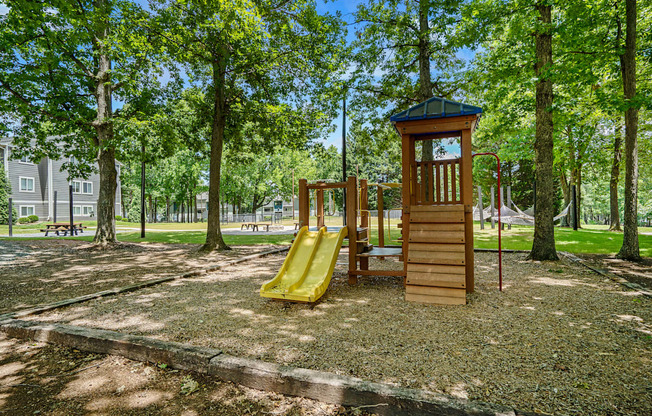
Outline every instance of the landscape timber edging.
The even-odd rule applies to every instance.
[[[642,286],[636,283],[630,282],[626,279],[622,277],[616,275],[606,270],[593,266],[589,264],[584,260],[580,258],[569,252],[559,251],[558,253],[565,257],[571,261],[579,264],[591,270],[596,273],[608,278],[613,281],[631,290],[634,290],[639,292],[644,296],[652,298],[652,292],[651,292]]]
[[[117,355],[133,360],[167,365],[171,368],[193,371],[256,389],[312,399],[347,406],[357,406],[381,415],[399,415],[490,416],[531,416],[536,414],[517,411],[509,407],[477,401],[470,401],[422,390],[403,388],[320,371],[293,367],[227,355],[216,349],[164,341],[112,331],[61,324],[54,324],[5,318],[0,320],[0,330],[11,337],[57,344],[89,352]]]
[[[0,314],[0,322],[4,319],[19,318],[42,313],[63,307],[72,305],[107,296],[130,292],[167,282],[185,278],[203,275],[222,268],[265,256],[280,253],[289,250],[290,246],[283,246],[283,247],[256,253],[215,265],[203,269],[191,271],[177,276],[169,276],[161,278],[149,280],[143,282],[93,293],[38,306],[4,314]]]

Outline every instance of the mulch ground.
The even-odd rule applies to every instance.
[[[166,244],[133,244],[123,243],[108,250],[96,250],[89,243],[71,240],[30,240],[26,241],[0,241],[0,293],[10,296],[0,296],[0,314],[83,295],[166,276],[175,275],[260,251],[268,250],[271,246],[235,246],[232,250],[208,255],[198,254],[198,245]]]
[[[354,288],[346,283],[346,256],[340,257],[333,282],[323,299],[315,305],[285,303],[259,298],[260,285],[274,276],[285,258],[279,255],[244,263],[204,276],[177,281],[118,296],[93,301],[33,317],[41,321],[53,321],[106,329],[218,348],[230,354],[361,377],[370,380],[440,392],[459,397],[502,404],[523,410],[563,414],[608,414],[647,415],[652,413],[652,312],[650,300],[576,264],[568,262],[530,262],[523,253],[504,255],[505,291],[498,293],[496,253],[476,253],[476,290],[466,306],[442,307],[404,302],[403,281],[389,278],[364,278]],[[376,267],[397,268],[401,264],[388,262]]]
[[[627,261],[619,259],[612,255],[594,255],[582,254],[580,257],[587,261],[589,264],[609,272],[625,279],[632,283],[636,283],[647,289],[652,290],[652,258],[644,258],[638,262]]]

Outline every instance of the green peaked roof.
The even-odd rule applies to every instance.
[[[414,106],[407,110],[398,113],[390,117],[390,121],[394,122],[440,118],[450,117],[464,115],[478,114],[482,113],[482,108],[457,102],[438,97],[433,97],[425,101]]]

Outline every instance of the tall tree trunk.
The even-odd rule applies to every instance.
[[[638,109],[633,101],[636,94],[636,63],[635,59],[636,49],[636,23],[637,17],[636,0],[626,0],[626,28],[625,51],[620,57],[621,68],[624,92],[624,97],[628,107],[625,113],[625,184],[624,213],[623,217],[624,223],[623,245],[616,257],[631,260],[640,260],[637,219],[638,150],[637,144]]]
[[[620,120],[616,124],[614,135],[614,149],[610,181],[610,224],[609,231],[622,231],[620,221],[618,197],[618,187],[620,171],[620,167],[622,156],[622,141]]]
[[[548,73],[553,65],[552,58],[551,6],[539,0],[536,6],[539,16],[539,20],[543,27],[537,30],[536,37],[536,55],[535,72],[538,78],[536,85],[536,119],[535,150],[537,208],[535,215],[535,224],[533,244],[529,258],[535,260],[558,260],[555,245],[553,214],[554,206],[553,158],[553,120],[552,116],[553,94],[552,82]]]
[[[97,133],[98,160],[100,181],[100,187],[97,205],[97,227],[93,242],[97,244],[104,245],[116,242],[115,223],[115,201],[117,185],[117,173],[115,163],[115,150],[112,143],[113,139],[111,75],[111,60],[102,50],[105,46],[103,41],[107,38],[109,29],[107,25],[100,24],[100,28],[96,30],[96,34],[100,50],[98,56],[98,67],[97,78],[94,93],[97,103],[97,116],[92,125]],[[96,0],[95,8],[105,8],[105,0]]]
[[[166,196],[166,222],[172,222],[170,216],[170,200],[169,196]]]
[[[417,99],[422,102],[428,99],[432,96],[432,82],[430,64],[430,42],[429,38],[430,34],[429,24],[428,20],[430,5],[428,0],[419,0],[419,41],[418,46],[419,68],[419,89]],[[422,140],[422,161],[428,161],[433,160],[433,140]],[[426,189],[430,189],[426,183]]]
[[[206,242],[201,249],[203,251],[212,251],[216,249],[223,250],[230,249],[225,243],[221,232],[220,221],[220,186],[221,166],[226,118],[225,79],[225,70],[224,65],[217,61],[213,61],[213,74],[214,100],[212,132],[211,137],[211,146],[209,178],[209,206]]]

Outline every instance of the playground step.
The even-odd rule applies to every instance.
[[[449,305],[462,305],[466,304],[466,289],[446,288],[411,285],[406,285],[406,293],[405,297],[406,301],[411,301],[421,303]]]
[[[386,247],[373,247],[371,250],[357,255],[359,257],[398,257],[402,255],[402,248]]]

